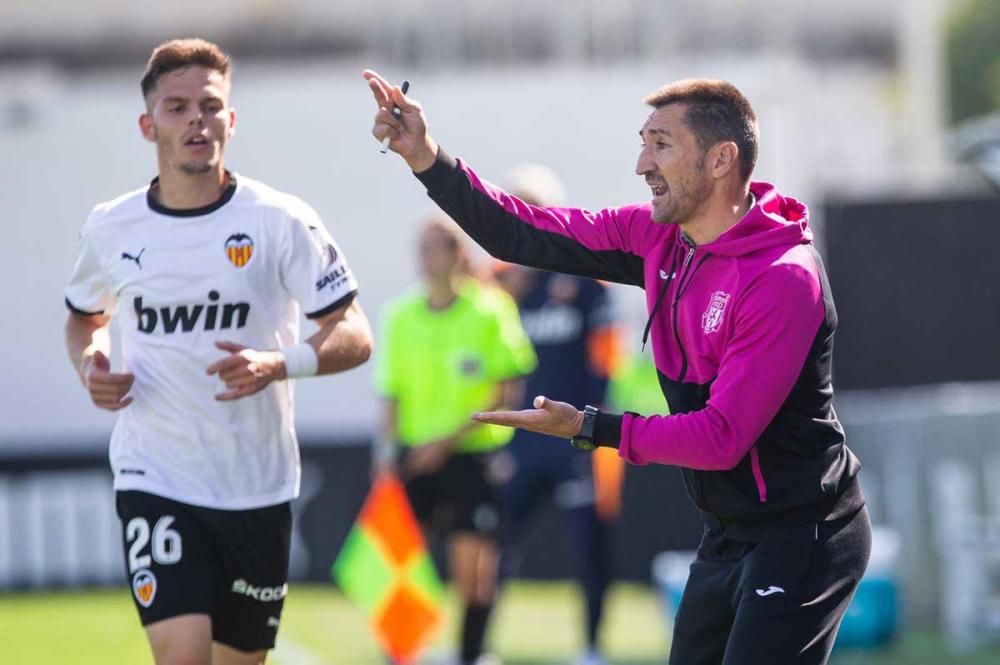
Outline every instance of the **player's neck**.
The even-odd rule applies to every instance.
[[[750,205],[749,182],[731,187],[708,199],[699,211],[689,220],[680,224],[681,230],[697,245],[707,244],[715,240],[732,227],[748,212]]]
[[[458,294],[458,288],[457,279],[453,277],[447,277],[441,279],[431,280],[427,286],[427,294],[428,304],[431,309],[438,310],[446,309],[454,302]]]
[[[228,177],[221,162],[218,167],[207,173],[201,174],[187,174],[168,167],[161,167],[156,189],[152,193],[158,203],[167,208],[181,210],[205,207],[218,201],[228,183]]]

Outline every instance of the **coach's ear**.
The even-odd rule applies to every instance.
[[[144,113],[139,116],[138,121],[141,133],[146,140],[150,142],[156,142],[156,132],[152,117],[149,113]]]

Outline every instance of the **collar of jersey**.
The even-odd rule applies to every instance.
[[[226,173],[230,183],[215,202],[202,207],[185,209],[175,209],[164,206],[154,199],[152,193],[159,180],[158,176],[151,181],[147,191],[147,203],[150,209],[160,214],[175,217],[193,217],[206,215],[219,209],[231,200],[237,189],[237,179],[235,174],[227,170]]]

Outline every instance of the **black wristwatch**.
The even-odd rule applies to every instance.
[[[588,405],[583,409],[584,417],[582,426],[580,432],[575,436],[570,439],[571,446],[581,450],[593,450],[598,446],[595,437],[595,429],[597,417],[599,410],[593,406]]]

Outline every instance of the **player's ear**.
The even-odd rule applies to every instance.
[[[150,142],[156,142],[156,130],[151,115],[148,113],[144,113],[139,116],[138,123],[142,134],[145,139]]]
[[[229,118],[227,130],[228,132],[228,138],[234,136],[236,129],[236,119],[237,117],[235,108],[231,107],[229,109]]]

